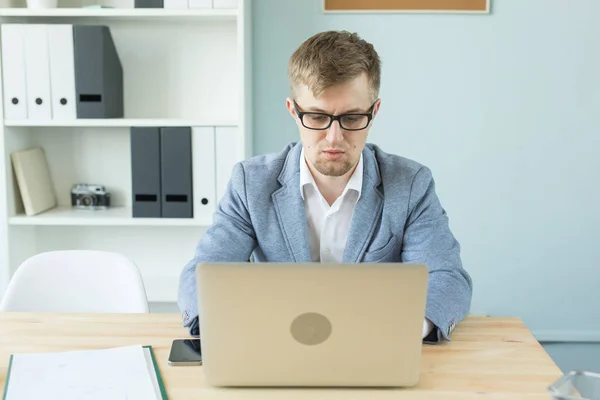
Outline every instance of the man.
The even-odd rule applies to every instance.
[[[371,44],[350,33],[330,31],[317,34],[305,41],[291,56],[288,71],[292,95],[287,100],[287,107],[300,132],[300,142],[290,144],[280,153],[254,157],[235,166],[225,195],[218,206],[213,223],[199,242],[195,256],[185,267],[181,275],[178,302],[183,314],[183,322],[192,335],[199,335],[195,267],[200,262],[212,261],[241,262],[252,258],[257,262],[405,262],[426,264],[430,271],[426,312],[423,333],[424,343],[437,343],[448,339],[456,324],[468,314],[472,293],[472,280],[462,267],[459,245],[449,228],[447,216],[436,195],[431,172],[428,168],[410,160],[383,152],[379,147],[366,143],[368,133],[380,107],[379,93],[381,69],[379,57]]]

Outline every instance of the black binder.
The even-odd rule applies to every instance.
[[[124,118],[123,73],[121,63],[108,27],[96,25],[74,25],[73,29],[76,105],[76,118]]]
[[[130,131],[131,159],[132,187],[132,217],[137,218],[157,218],[161,217],[161,176],[160,131],[158,127],[132,127]]]
[[[192,188],[191,127],[170,127],[160,129],[161,159],[161,171],[162,217],[167,218],[193,218]]]

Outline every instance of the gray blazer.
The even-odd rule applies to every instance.
[[[426,312],[426,317],[436,326],[424,343],[438,343],[443,339],[449,340],[455,325],[468,314],[472,296],[472,280],[461,264],[459,244],[449,229],[448,218],[437,197],[431,172],[428,168],[406,158],[385,153],[377,145],[367,144],[363,151],[364,171],[362,193],[356,206],[342,262],[406,262],[426,264],[430,271]],[[199,335],[195,268],[198,263],[209,261],[243,262],[252,259],[256,262],[311,262],[309,242],[304,204],[299,188],[299,160],[302,144],[298,142],[289,144],[281,153],[257,156],[236,164],[225,195],[218,205],[213,224],[200,239],[193,258],[184,268],[180,277],[178,303],[183,315],[183,324],[193,336]]]

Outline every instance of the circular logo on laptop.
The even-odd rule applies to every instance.
[[[302,344],[309,345],[317,345],[326,341],[332,333],[332,324],[326,317],[318,313],[311,312],[302,314],[295,318],[292,323],[290,329],[291,333],[295,340]]]

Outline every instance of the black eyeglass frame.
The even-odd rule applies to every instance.
[[[315,130],[326,130],[330,128],[333,122],[333,121],[337,120],[341,128],[347,131],[358,131],[366,129],[372,120],[373,118],[374,107],[377,101],[377,100],[371,105],[368,113],[350,113],[335,115],[325,113],[317,112],[306,112],[300,111],[297,104],[295,100],[293,100],[294,109],[303,126],[308,129]],[[310,127],[305,124],[303,120],[304,115],[317,115],[329,117],[330,120],[328,126],[321,128],[316,128]],[[364,127],[360,128],[346,128],[342,125],[341,118],[345,117],[347,116],[356,116],[367,117],[367,122]]]

